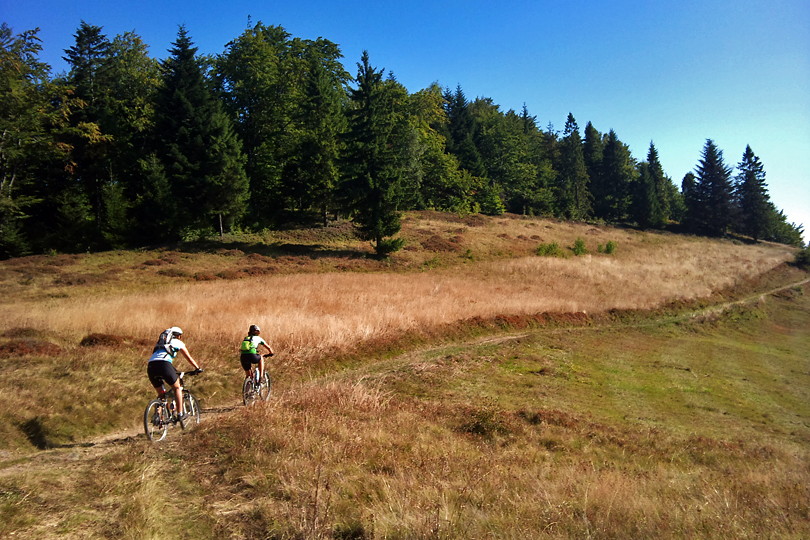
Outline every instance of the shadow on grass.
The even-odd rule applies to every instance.
[[[55,447],[48,439],[47,430],[39,417],[35,417],[19,424],[20,429],[32,445],[41,450],[47,449]]]
[[[321,244],[282,242],[269,243],[243,242],[227,242],[212,240],[201,240],[182,244],[175,247],[175,251],[190,253],[204,253],[231,252],[249,255],[254,254],[269,257],[294,256],[305,256],[313,259],[324,258],[367,259],[372,257],[371,253],[348,249],[340,249],[328,248]]]

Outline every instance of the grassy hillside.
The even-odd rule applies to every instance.
[[[519,218],[462,218],[414,213],[404,223],[409,248],[386,263],[366,258],[370,251],[345,225],[328,231],[292,231],[154,251],[28,258],[1,263],[0,280],[7,291],[0,319],[0,388],[5,400],[0,416],[0,536],[152,538],[175,526],[174,538],[444,538],[627,537],[800,538],[810,535],[810,373],[807,286],[805,273],[782,263],[793,255],[783,246],[753,245]],[[189,347],[208,370],[193,386],[206,408],[202,426],[154,446],[139,433],[140,414],[151,392],[142,369],[155,332],[170,324],[187,327]],[[281,352],[272,368],[277,390],[271,402],[248,410],[238,405],[239,369],[232,350],[248,323],[257,320]],[[537,257],[537,246],[558,243],[565,258]],[[568,247],[581,237],[591,253],[575,257]],[[609,241],[618,247],[610,256],[598,248]]]

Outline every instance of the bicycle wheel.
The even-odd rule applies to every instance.
[[[259,390],[259,396],[261,400],[266,401],[269,399],[271,393],[272,385],[272,380],[268,373],[265,371]]]
[[[255,389],[253,381],[251,378],[246,378],[243,384],[243,401],[245,406],[249,406],[253,404],[259,397]]]
[[[201,414],[198,401],[194,395],[188,392],[184,393],[184,406],[187,416],[185,423],[191,425],[199,424],[201,420],[200,417]]]
[[[169,420],[165,405],[160,399],[153,399],[147,406],[144,413],[144,427],[146,435],[150,441],[160,441],[164,439],[167,433]]]

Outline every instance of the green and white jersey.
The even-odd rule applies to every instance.
[[[257,349],[259,345],[263,345],[267,346],[266,342],[261,336],[256,335],[252,336],[246,336],[241,343],[240,352],[246,354],[258,354]]]

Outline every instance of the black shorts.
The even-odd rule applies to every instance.
[[[259,364],[262,355],[258,354],[246,353],[241,353],[240,357],[240,361],[243,368],[246,371],[250,370],[252,364]]]
[[[177,372],[172,363],[167,361],[150,361],[147,366],[147,374],[150,381],[155,389],[161,386],[163,382],[170,386],[176,382],[178,378]]]

